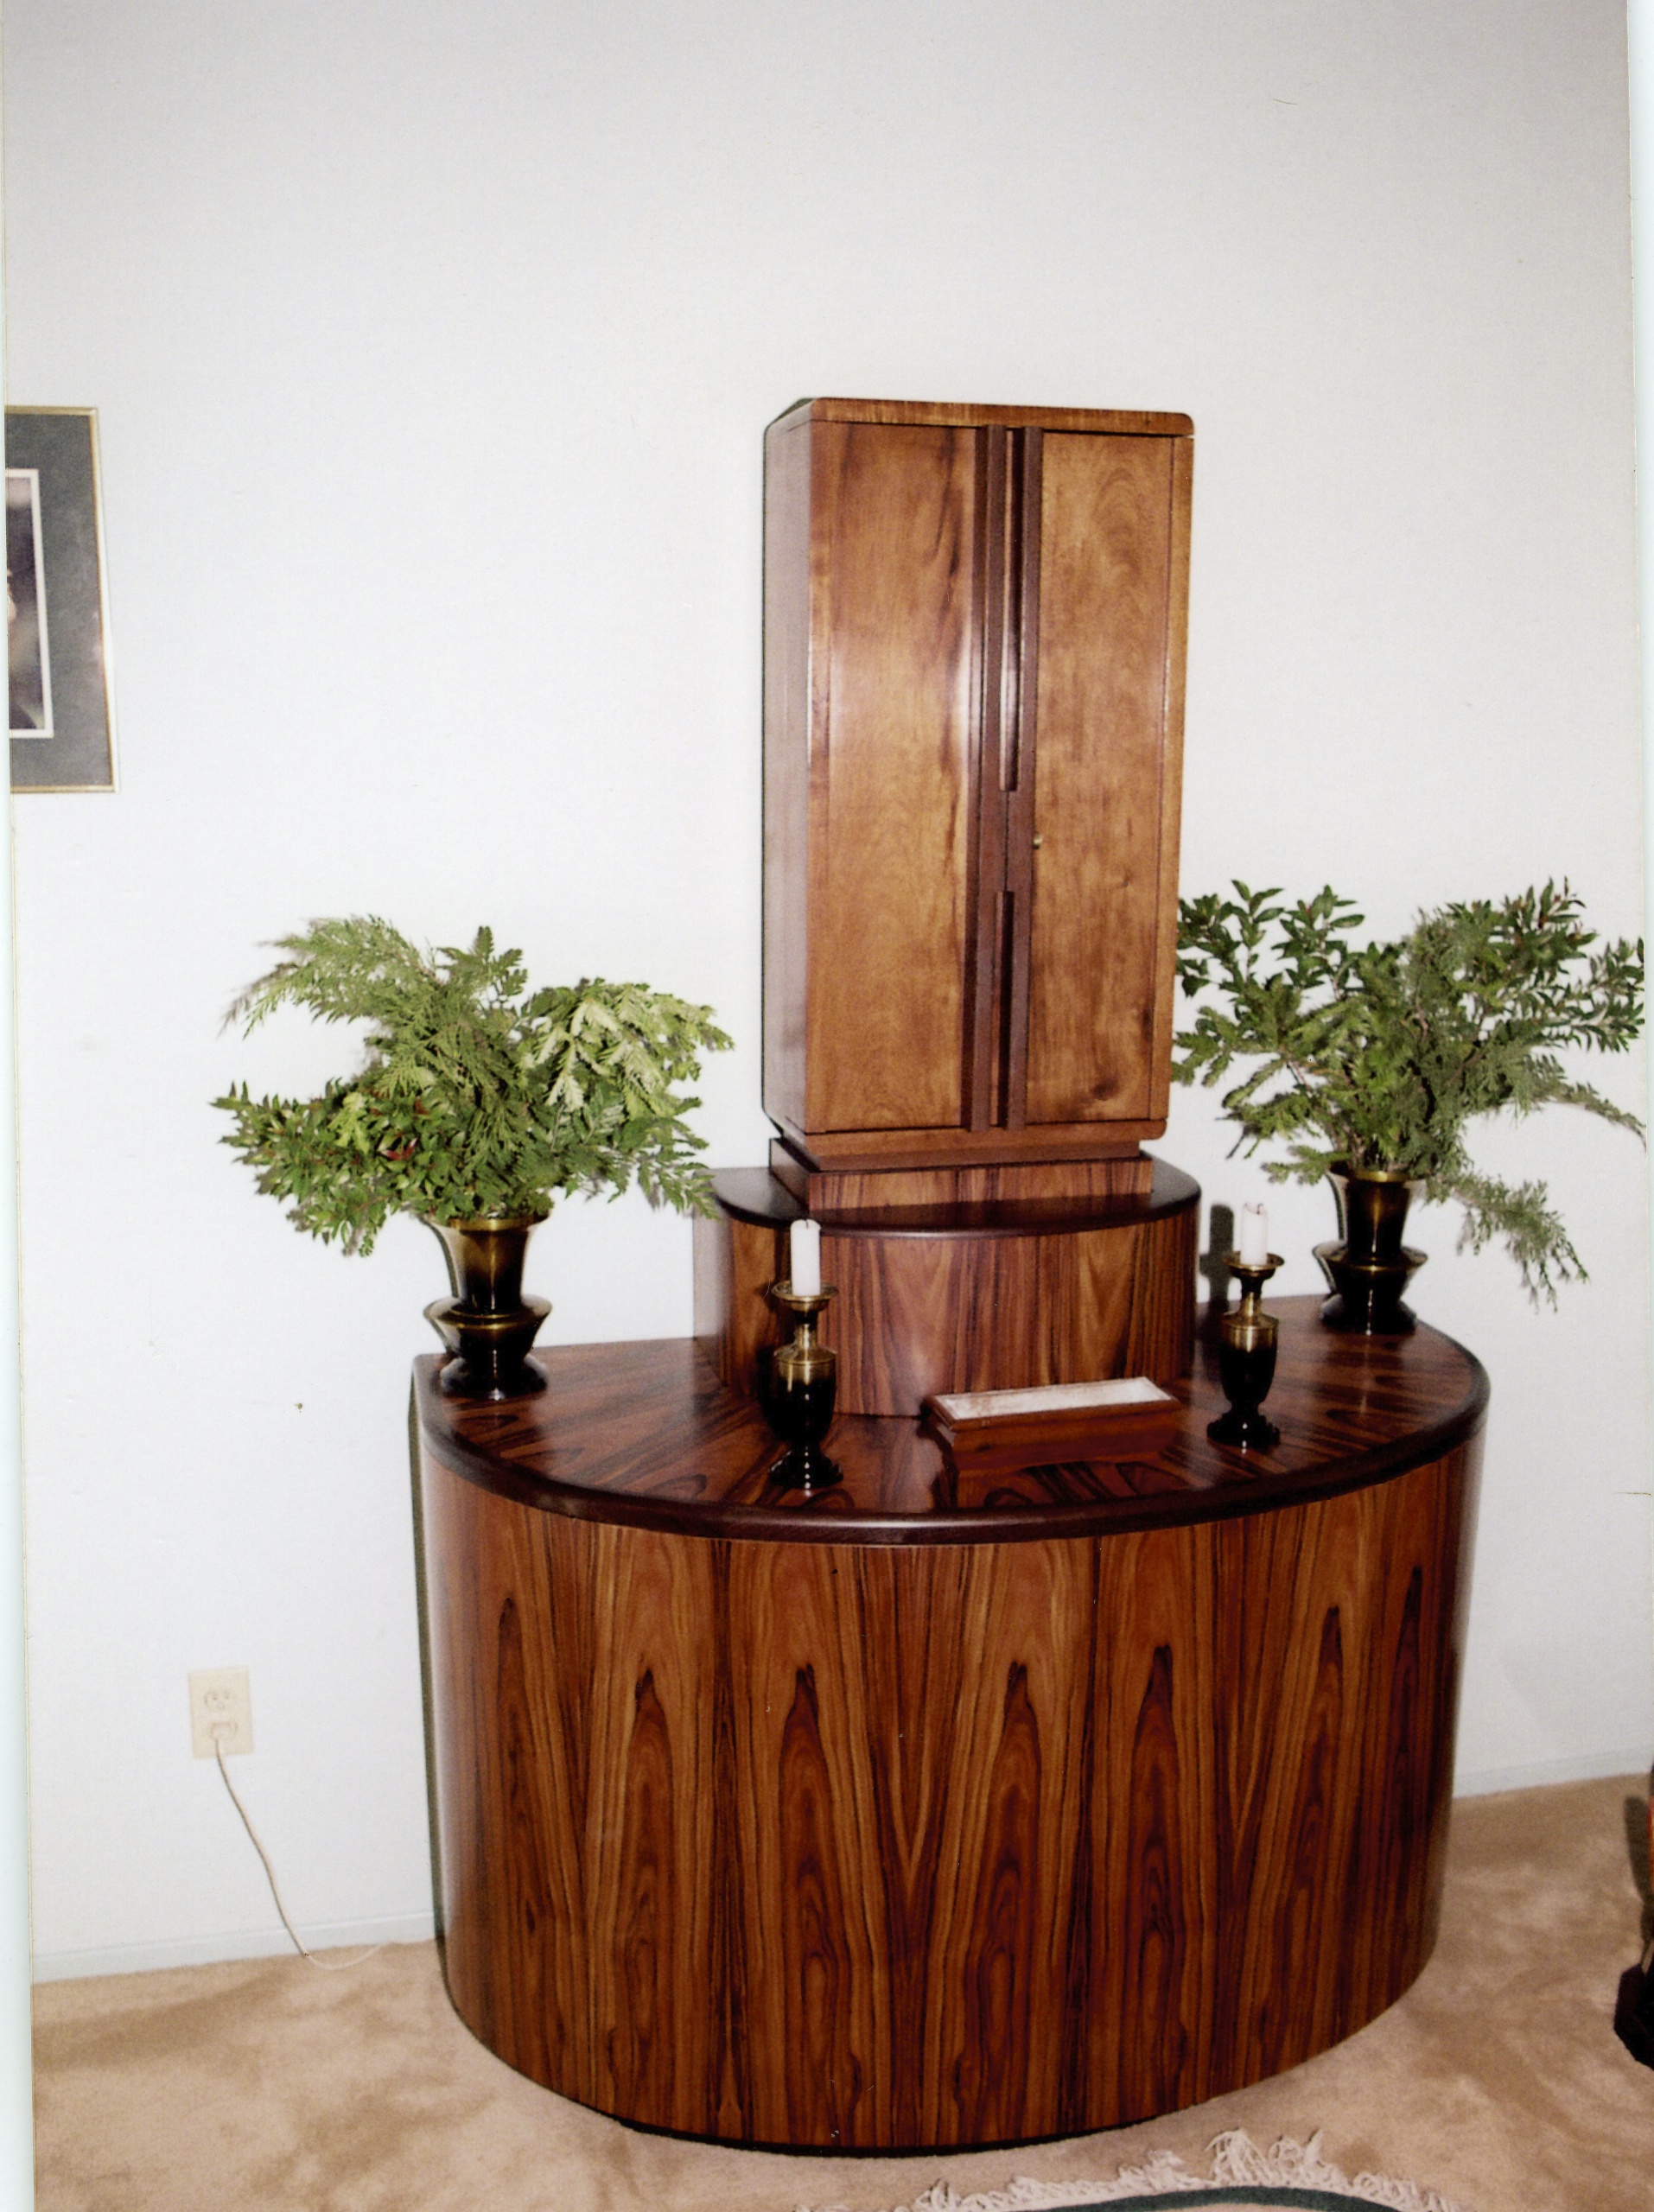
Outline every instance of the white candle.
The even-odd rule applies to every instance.
[[[813,1220],[802,1219],[792,1222],[790,1230],[790,1256],[791,1287],[795,1294],[815,1295],[821,1290],[820,1255],[821,1226]]]
[[[1242,1207],[1238,1255],[1241,1262],[1248,1265],[1267,1265],[1269,1257],[1268,1215],[1263,1205],[1249,1204]]]

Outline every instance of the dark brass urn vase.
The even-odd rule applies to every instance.
[[[770,1466],[769,1479],[779,1487],[809,1491],[826,1489],[842,1480],[842,1469],[822,1448],[832,1422],[836,1403],[837,1354],[818,1341],[814,1332],[837,1288],[830,1284],[810,1293],[795,1292],[789,1281],[771,1286],[771,1297],[793,1317],[794,1338],[774,1351],[764,1396],[764,1410],[772,1427],[790,1448]]]
[[[429,1305],[424,1313],[452,1356],[440,1370],[437,1387],[446,1395],[469,1399],[496,1400],[535,1394],[547,1387],[545,1375],[528,1357],[534,1338],[550,1309],[547,1300],[522,1294],[522,1277],[529,1236],[544,1215],[475,1217],[428,1224],[443,1245],[453,1295]]]
[[[1330,1172],[1339,1209],[1340,1240],[1315,1247],[1315,1255],[1333,1291],[1320,1308],[1323,1323],[1331,1328],[1371,1334],[1403,1334],[1413,1332],[1416,1317],[1403,1300],[1407,1285],[1428,1255],[1403,1242],[1408,1210],[1418,1182],[1405,1171],[1356,1169],[1345,1166]]]

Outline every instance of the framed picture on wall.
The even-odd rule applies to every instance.
[[[10,761],[13,791],[115,789],[112,696],[95,410],[10,407],[4,410]]]

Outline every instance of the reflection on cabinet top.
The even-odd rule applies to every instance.
[[[1339,1335],[1321,1325],[1315,1298],[1271,1300],[1281,1324],[1279,1363],[1269,1408],[1282,1434],[1269,1452],[1239,1452],[1211,1442],[1206,1426],[1225,1407],[1211,1337],[1200,1344],[1193,1375],[1173,1386],[1181,1407],[1161,1451],[1133,1462],[1076,1464],[971,1478],[957,1471],[923,1422],[900,1417],[840,1416],[830,1431],[830,1452],[844,1471],[840,1485],[811,1496],[776,1489],[767,1478],[780,1448],[755,1402],[724,1388],[694,1339],[545,1348],[533,1356],[549,1378],[544,1394],[497,1404],[462,1403],[436,1390],[436,1355],[416,1362],[417,1413],[428,1447],[442,1464],[489,1490],[550,1514],[722,1538],[869,1545],[999,1542],[1107,1535],[1251,1515],[1360,1489],[1440,1458],[1480,1430],[1487,1402],[1487,1376],[1470,1352],[1427,1326],[1403,1338]]]
[[[773,430],[790,429],[806,420],[953,427],[1025,428],[1123,435],[1191,436],[1194,429],[1191,418],[1180,413],[833,397],[816,397],[798,401],[770,426]]]

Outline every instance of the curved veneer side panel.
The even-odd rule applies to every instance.
[[[1117,2126],[1218,2094],[1296,2063],[1373,2018],[1416,1976],[1433,1942],[1447,1811],[1478,1438],[1431,1463],[1361,1490],[1250,1517],[1060,1541],[923,1547],[736,1542],[569,1518],[487,1491],[422,1453],[447,1974],[461,2015],[506,2062],[559,2093],[634,2123],[742,2143],[902,2149],[1019,2140]]]
[[[912,1416],[932,1392],[1011,1388],[1142,1372],[1166,1385],[1188,1371],[1193,1347],[1198,1201],[1059,1229],[897,1230],[829,1217],[823,1223],[822,1271],[840,1294],[824,1316],[821,1335],[839,1353],[838,1406],[843,1413]],[[728,1388],[755,1395],[764,1361],[786,1332],[767,1292],[787,1270],[786,1230],[780,1224],[732,1214],[697,1225],[697,1332]]]
[[[1154,1235],[1141,1237],[1135,1255],[1136,1275],[1130,1302],[1130,1318],[1119,1371],[1127,1375],[1146,1374],[1164,1387],[1189,1372],[1193,1363],[1199,1215],[1197,1190],[1195,1200],[1153,1224]]]
[[[698,1217],[694,1224],[695,1289],[695,1333],[726,1387],[747,1397],[757,1396],[762,1364],[786,1336],[781,1318],[767,1295],[771,1285],[789,1274],[787,1230],[781,1224],[756,1222],[726,1213],[716,1218]]]

